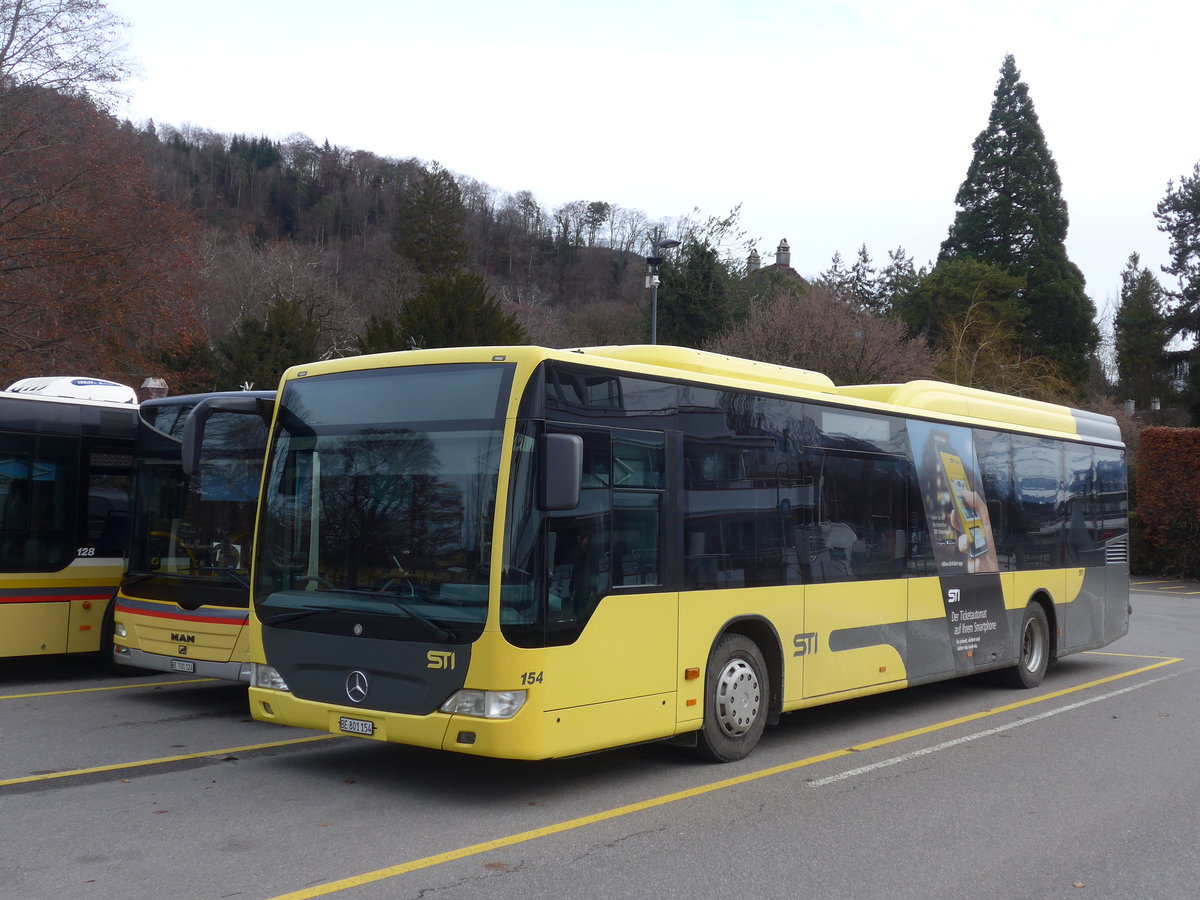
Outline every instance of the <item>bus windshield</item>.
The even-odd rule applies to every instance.
[[[126,584],[142,597],[172,601],[185,605],[247,606],[249,551],[266,437],[266,423],[258,416],[224,413],[213,414],[207,425],[200,467],[194,478],[184,475],[181,465],[180,443],[186,414],[195,406],[195,398],[179,398],[178,402],[156,401],[143,407],[138,442],[134,519]]]
[[[256,574],[256,612],[264,625],[339,633],[354,625],[382,638],[469,641],[480,635],[487,611],[488,568],[504,420],[513,366],[501,365],[440,365],[363,371],[293,380],[282,395],[264,492]]]

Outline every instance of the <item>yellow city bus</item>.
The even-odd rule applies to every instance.
[[[255,719],[483,756],[542,760],[665,738],[690,743],[706,758],[728,762],[749,754],[769,721],[806,707],[994,669],[1018,686],[1035,687],[1054,658],[1107,644],[1127,632],[1129,618],[1127,549],[1124,452],[1115,420],[1098,414],[934,382],[840,387],[816,373],[661,345],[559,350],[528,347],[434,349],[324,361],[288,369],[281,382],[265,468],[253,564],[249,703]]]
[[[0,393],[0,657],[97,652],[104,643],[103,632],[112,625],[107,610],[122,573],[137,404],[133,388],[101,379],[65,376],[23,379]]]
[[[141,407],[137,435],[128,565],[115,602],[112,652],[114,661],[139,668],[249,681],[247,626],[249,587],[249,556],[267,431],[274,391],[185,395],[144,401]],[[188,421],[204,420],[204,435],[195,459],[184,461],[182,449]]]

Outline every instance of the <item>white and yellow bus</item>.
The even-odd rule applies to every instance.
[[[23,379],[0,393],[0,658],[71,653],[97,653],[106,642],[103,633],[110,628],[109,605],[122,574],[138,398],[132,388],[102,379],[67,376]]]
[[[269,417],[273,407],[274,392],[229,392],[178,396],[145,401],[141,407],[137,436],[128,566],[114,605],[113,657],[116,662],[139,668],[249,681],[247,626],[249,594],[249,557]],[[184,460],[182,450],[189,421],[203,421],[203,440],[194,459]]]
[[[1035,686],[1054,658],[1107,644],[1127,632],[1129,615],[1126,517],[1124,452],[1115,420],[1087,412],[938,383],[838,387],[815,373],[660,345],[554,351],[530,346],[425,350],[312,363],[284,373],[268,448],[253,564],[249,703],[255,719],[485,756],[542,760],[664,738],[693,743],[704,757],[729,762],[750,753],[768,722],[789,711],[986,670],[1002,670],[1016,685]]]

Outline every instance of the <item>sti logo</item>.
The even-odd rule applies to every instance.
[[[439,651],[431,650],[427,652],[428,669],[446,669],[453,670],[455,667],[455,653],[447,651]]]
[[[959,588],[952,588],[947,590],[947,603],[949,604],[958,603],[961,599],[961,593]]]

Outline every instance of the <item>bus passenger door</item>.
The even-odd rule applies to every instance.
[[[620,429],[571,429],[584,438],[584,467],[580,504],[573,510],[556,512],[547,519],[547,554],[550,581],[547,602],[547,659],[554,661],[555,678],[544,685],[547,710],[585,707],[596,707],[609,704],[625,707],[617,727],[631,730],[630,741],[670,732],[674,725],[674,705],[652,697],[674,691],[676,661],[677,593],[663,591],[662,557],[665,447],[663,433]]]
[[[804,697],[809,698],[868,688],[905,679],[904,659],[908,627],[907,540],[908,483],[905,460],[894,456],[829,451],[809,456],[808,467],[818,489],[814,520],[808,529],[809,583],[805,592],[805,630],[812,635],[813,645],[804,660]]]

